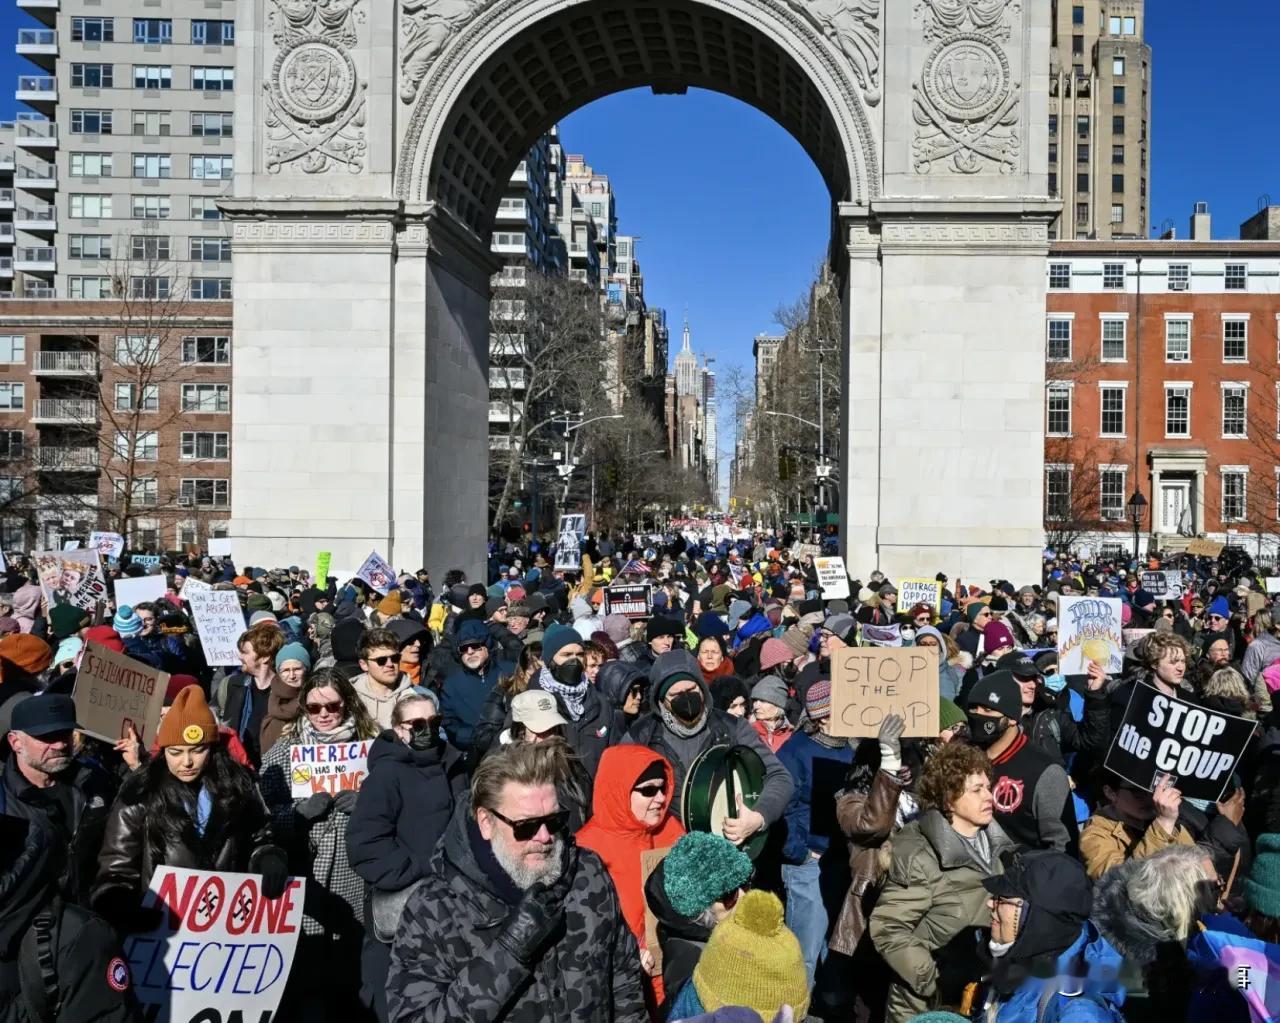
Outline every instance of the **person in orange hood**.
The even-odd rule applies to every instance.
[[[643,879],[641,869],[641,854],[647,851],[671,847],[686,831],[670,810],[675,797],[673,768],[664,757],[644,747],[630,744],[610,747],[603,752],[594,783],[592,816],[576,835],[577,844],[600,855],[616,887],[624,919],[639,943],[651,1015],[663,1001],[662,977],[645,942]]]

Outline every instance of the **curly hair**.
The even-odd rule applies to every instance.
[[[975,747],[958,743],[948,743],[938,750],[926,763],[915,792],[922,809],[936,809],[950,819],[950,808],[963,795],[969,778],[976,774],[990,779],[992,771],[990,762],[984,753]]]
[[[1147,637],[1143,654],[1143,662],[1148,669],[1153,670],[1161,663],[1167,653],[1173,651],[1180,651],[1188,662],[1190,661],[1190,649],[1186,641],[1176,633],[1156,632]]]

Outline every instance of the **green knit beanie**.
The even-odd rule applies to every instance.
[[[966,1018],[952,1012],[940,1010],[934,1010],[919,1014],[911,1018],[907,1023],[967,1023]]]
[[[690,832],[680,838],[665,858],[663,866],[663,885],[666,896],[677,913],[688,918],[696,917],[724,895],[747,883],[753,870],[750,858],[725,838],[704,832]]]
[[[1259,836],[1249,876],[1244,883],[1245,903],[1251,908],[1270,917],[1280,917],[1280,833],[1267,833]]]
[[[939,705],[939,712],[940,730],[944,731],[958,724],[964,723],[967,719],[966,714],[952,701],[941,697]]]

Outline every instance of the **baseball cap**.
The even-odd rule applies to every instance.
[[[1010,670],[1016,678],[1023,680],[1029,680],[1042,677],[1042,672],[1036,662],[1023,652],[1014,651],[1000,657],[995,663],[997,670]]]
[[[998,711],[1016,721],[1021,717],[1022,710],[1021,691],[1017,679],[1012,671],[1006,669],[996,671],[978,681],[969,694],[966,707],[983,707]]]
[[[553,728],[566,725],[567,721],[558,711],[554,697],[550,694],[540,690],[527,690],[513,698],[511,706],[513,721],[523,724],[528,730],[538,733],[547,732]]]
[[[46,693],[24,700],[14,708],[11,720],[11,730],[20,731],[32,736],[39,737],[71,731],[77,728],[75,703],[70,696]]]

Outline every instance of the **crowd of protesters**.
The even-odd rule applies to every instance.
[[[299,948],[275,1019],[347,1023],[726,1020],[924,1021],[1263,1021],[1280,1014],[1280,703],[1280,609],[1248,559],[1083,560],[1046,551],[1040,580],[937,580],[940,600],[901,607],[895,583],[878,572],[848,580],[848,599],[825,599],[812,556],[789,536],[584,536],[572,570],[557,570],[555,551],[492,542],[485,579],[404,573],[382,592],[361,579],[314,579],[297,567],[265,569],[209,557],[167,558],[151,569],[113,562],[107,578],[162,573],[165,597],[135,606],[47,604],[32,566],[11,554],[0,600],[0,727],[6,734],[0,778],[0,1021],[143,1020],[121,951],[130,936],[155,930],[163,914],[143,899],[159,867],[256,873],[269,900],[297,876],[307,881]],[[1219,800],[1185,798],[1170,775],[1142,787],[1105,765],[1136,686],[1256,723]],[[833,722],[832,667],[846,648],[873,644],[937,650],[937,734],[915,735],[892,713],[871,738],[842,738]],[[88,643],[168,673],[164,715],[154,737],[129,732],[114,745],[86,736],[77,719],[76,676]],[[1120,671],[1064,675],[1055,645],[1061,597],[1118,597],[1129,634]],[[294,797],[289,756],[296,745],[368,742],[368,775],[359,789]],[[237,668],[209,667],[184,590],[191,580],[237,593],[244,617]],[[610,613],[605,590],[619,584],[649,584],[644,613]],[[1156,597],[1142,587],[1142,571],[1177,565],[1182,589]]]

